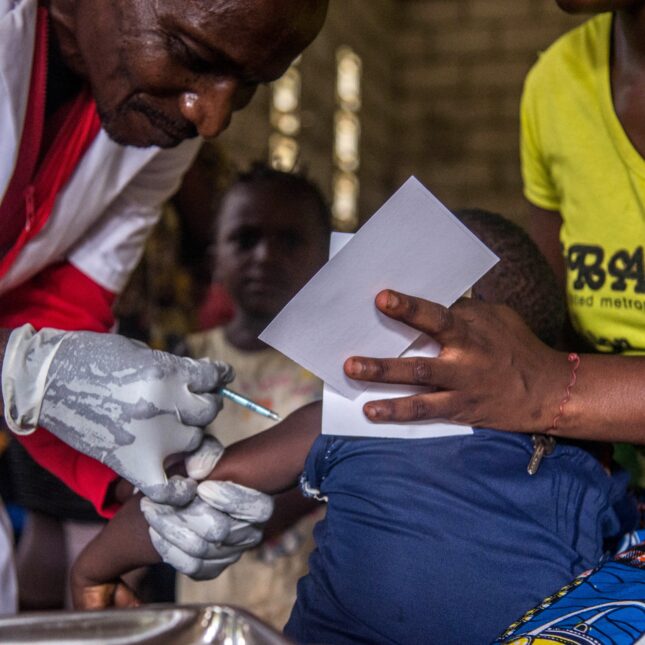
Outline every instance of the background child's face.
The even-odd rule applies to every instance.
[[[312,210],[318,207],[309,197],[293,193],[280,184],[262,182],[249,185],[238,185],[227,194],[221,206],[218,216],[215,250],[216,278],[223,283],[240,309],[250,316],[270,319],[276,315],[281,309],[324,263],[327,253],[327,237],[318,215]]]

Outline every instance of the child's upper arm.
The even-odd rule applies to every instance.
[[[299,408],[280,423],[259,434],[229,446],[208,479],[229,480],[269,494],[276,494],[295,486],[303,470],[306,457],[316,437],[320,434],[322,409],[321,402],[315,402]]]

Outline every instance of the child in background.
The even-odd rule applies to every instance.
[[[533,477],[526,472],[533,449],[530,435],[476,429],[473,435],[415,440],[350,438],[319,435],[321,406],[317,402],[299,410],[270,430],[229,447],[208,478],[229,480],[272,493],[290,488],[302,474],[303,490],[327,501],[327,515],[315,529],[316,549],[310,559],[310,572],[298,584],[298,598],[284,633],[299,642],[335,644],[376,643],[489,643],[521,613],[601,559],[604,539],[624,529],[614,505],[625,498],[626,478],[608,474],[589,448],[559,441]],[[501,258],[499,264],[473,287],[473,296],[489,302],[512,305],[543,341],[554,343],[566,312],[552,275],[535,246],[521,229],[492,214],[471,211],[460,214],[463,222]],[[73,580],[78,606],[85,606],[87,595],[101,593],[112,598],[116,587],[122,604],[135,601],[118,577],[133,564],[158,559],[148,540],[136,498],[128,503],[76,562]]]
[[[236,379],[233,388],[285,416],[322,395],[322,384],[317,378],[283,355],[258,340],[258,335],[323,264],[328,254],[331,214],[318,188],[302,175],[280,172],[257,162],[248,172],[239,175],[223,195],[217,207],[214,249],[214,278],[233,299],[234,318],[226,325],[187,337],[188,352],[195,358],[209,357],[228,362],[235,367]],[[178,577],[177,596],[181,603],[209,602],[230,603],[248,610],[282,630],[295,600],[297,580],[307,571],[307,558],[313,546],[312,528],[324,509],[295,490],[276,497],[274,515],[265,530],[265,543],[243,555],[241,559],[212,581],[194,581],[184,576]],[[263,431],[275,423],[240,406],[227,404],[209,430],[225,446]]]

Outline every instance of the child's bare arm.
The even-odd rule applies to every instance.
[[[73,603],[76,608],[89,609],[99,609],[111,606],[124,607],[135,606],[139,604],[134,593],[120,580],[121,576],[139,567],[161,562],[161,558],[153,547],[148,534],[148,525],[139,508],[141,494],[130,498],[105,527],[88,545],[81,553],[71,569],[71,584]]]
[[[280,493],[291,488],[296,484],[303,469],[306,457],[321,428],[322,402],[315,402],[298,409],[280,423],[263,432],[229,446],[214,469],[205,479],[231,481],[270,494]]]
[[[95,609],[111,606],[131,606],[137,602],[135,596],[120,580],[121,576],[136,568],[162,561],[150,540],[147,523],[139,508],[140,496],[135,496],[128,501],[94,540],[84,550],[72,568],[72,593],[76,608]],[[207,479],[232,481],[269,494],[275,494],[293,487],[302,471],[308,451],[320,432],[321,418],[321,403],[314,403],[297,410],[279,424],[262,433],[235,444],[226,449],[219,462]]]

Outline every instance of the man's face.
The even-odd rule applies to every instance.
[[[124,145],[173,147],[185,139],[197,136],[214,137],[228,126],[232,113],[248,104],[258,85],[280,77],[298,53],[311,42],[322,26],[328,0],[93,0],[76,2],[75,32],[83,70],[91,85],[103,126],[112,139]]]
[[[265,320],[273,318],[282,308],[306,283],[326,260],[327,236],[317,214],[311,210],[319,207],[311,197],[294,195],[279,185],[261,182],[249,185],[238,185],[228,193],[219,211],[215,250],[216,278],[224,284],[239,308],[248,315]]]
[[[569,13],[583,13],[594,14],[606,12],[636,9],[644,4],[643,0],[555,0],[560,8]]]

